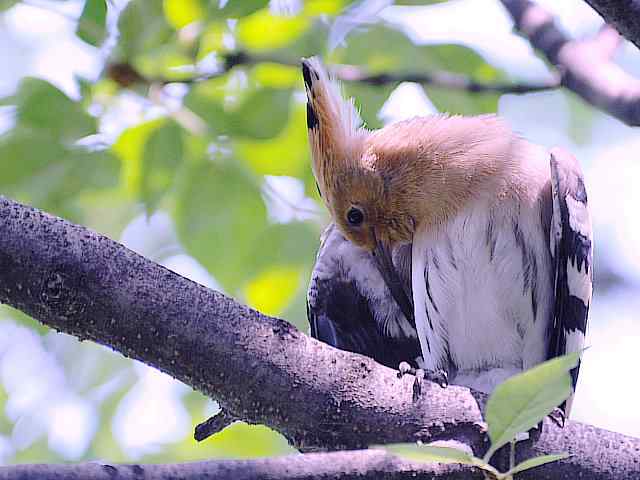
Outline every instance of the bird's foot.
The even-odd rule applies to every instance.
[[[567,417],[563,409],[557,407],[547,416],[559,427],[563,429],[565,425],[567,420]]]
[[[440,387],[445,388],[448,386],[448,374],[442,369],[433,371],[429,370],[417,369],[411,366],[406,362],[401,362],[398,367],[398,378],[401,378],[405,375],[413,375],[415,378],[413,386],[413,401],[416,402],[422,394],[422,383],[424,379],[438,384]]]

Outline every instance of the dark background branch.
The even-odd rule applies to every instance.
[[[412,82],[449,89],[467,91],[475,93],[494,93],[505,94],[512,93],[519,94],[550,90],[560,87],[559,81],[535,83],[485,83],[476,81],[465,75],[447,71],[423,72],[415,72],[399,74],[391,72],[371,74],[361,67],[353,65],[338,65],[333,67],[333,72],[338,79],[349,82],[359,82],[374,85],[398,84],[402,82]],[[146,84],[159,83],[182,83],[189,84],[204,81],[224,75],[236,66],[249,66],[261,63],[272,63],[298,67],[300,62],[278,56],[251,54],[241,51],[228,54],[224,57],[221,69],[213,73],[200,75],[185,79],[149,78],[145,77],[140,73],[129,63],[113,63],[107,66],[106,74],[120,85],[126,87],[138,83]]]
[[[513,18],[517,29],[528,38],[534,48],[538,50],[553,64],[558,68],[562,76],[561,81],[562,85],[577,94],[585,101],[617,118],[630,126],[640,126],[640,80],[630,75],[611,60],[618,45],[618,36],[613,30],[605,27],[593,40],[570,40],[558,26],[552,15],[543,8],[530,0],[501,0]],[[636,16],[634,21],[640,24],[640,16]]]
[[[640,48],[640,0],[585,0],[606,22],[615,28],[630,41]]]
[[[52,328],[101,343],[166,372],[219,401],[228,415],[252,423],[263,423],[284,434],[297,447],[306,451],[317,449],[354,449],[376,444],[421,440],[454,439],[468,445],[479,455],[487,448],[479,423],[482,419],[476,401],[468,389],[454,386],[444,389],[428,383],[420,402],[412,403],[411,378],[398,379],[395,372],[364,357],[338,350],[311,339],[283,320],[265,316],[231,299],[184,278],[87,229],[0,197],[0,300],[22,310]],[[522,444],[518,454],[524,458],[538,454],[566,451],[572,455],[568,460],[535,470],[535,479],[640,479],[640,440],[575,422],[562,429],[548,421],[538,442]],[[261,460],[248,463],[253,469]]]

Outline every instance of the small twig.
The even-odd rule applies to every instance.
[[[195,427],[194,435],[194,439],[200,442],[217,433],[223,430],[234,422],[239,421],[239,419],[225,409],[221,409],[218,413]]]

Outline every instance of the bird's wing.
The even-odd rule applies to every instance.
[[[556,148],[551,151],[550,159],[552,202],[552,213],[550,225],[550,246],[555,284],[555,301],[551,326],[548,358],[582,350],[584,343],[587,325],[587,319],[592,293],[592,237],[591,222],[582,172],[576,159],[566,151]],[[574,390],[577,381],[579,365],[571,372]],[[568,417],[571,403],[571,397],[563,408]]]
[[[311,336],[338,348],[369,356],[378,362],[396,369],[401,361],[406,361],[416,366],[415,359],[421,354],[415,337],[415,333],[400,312],[391,294],[386,287],[370,255],[347,241],[334,226],[330,225],[324,235],[311,278],[307,298],[307,311]],[[376,296],[366,295],[370,282],[375,282],[380,288]],[[390,322],[403,322],[403,327],[380,324],[383,319]]]

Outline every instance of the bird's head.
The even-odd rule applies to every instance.
[[[412,220],[404,213],[393,209],[396,201],[388,202],[390,176],[378,168],[378,157],[371,142],[372,132],[366,130],[352,102],[344,99],[337,83],[328,73],[316,57],[302,60],[302,67],[307,96],[307,121],[312,157],[313,170],[320,195],[342,233],[353,243],[369,251],[374,251],[381,242],[390,245],[397,242],[411,242]]]
[[[307,96],[307,120],[314,172],[320,195],[343,234],[352,242],[372,252],[385,248],[387,256],[394,246],[412,242],[416,228],[436,228],[463,209],[484,198],[499,199],[505,196],[513,184],[518,185],[517,156],[524,154],[516,147],[520,141],[499,117],[488,115],[470,117],[439,115],[417,117],[392,124],[374,132],[365,129],[352,102],[344,99],[336,81],[330,77],[317,58],[303,59],[302,68]]]

